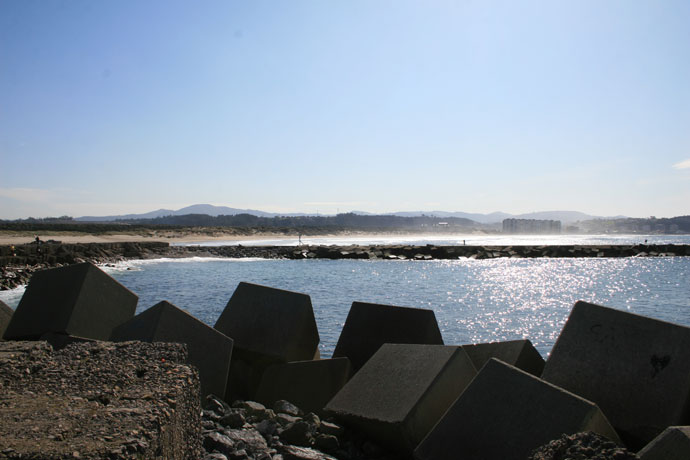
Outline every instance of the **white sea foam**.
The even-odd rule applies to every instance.
[[[100,268],[107,273],[114,273],[126,271],[141,271],[145,266],[166,263],[184,263],[195,262],[199,263],[210,262],[254,262],[264,260],[268,260],[263,258],[236,258],[214,257],[187,257],[185,258],[164,258],[142,259],[134,259],[121,261],[114,263],[108,263],[99,265]]]
[[[15,308],[18,304],[26,289],[26,285],[24,285],[8,290],[0,291],[0,299],[10,307]]]

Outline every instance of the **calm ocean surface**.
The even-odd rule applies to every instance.
[[[321,339],[321,353],[324,358],[331,355],[352,302],[361,301],[433,309],[447,345],[528,338],[545,357],[552,347],[574,303],[580,299],[667,321],[690,326],[690,257],[663,258],[496,259],[490,260],[419,261],[211,259],[164,259],[127,262],[105,270],[139,296],[138,313],[162,300],[169,300],[212,327],[240,280],[304,293],[311,296]],[[22,289],[0,292],[0,298],[14,308],[20,300]]]

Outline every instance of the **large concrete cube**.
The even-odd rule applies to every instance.
[[[564,434],[572,434],[584,431],[592,431],[620,443],[615,431],[599,408],[593,403],[546,382],[513,366],[493,358],[488,361],[475,378],[416,449],[414,455],[417,460],[436,460],[453,459],[474,460],[497,459],[526,459],[532,450]]]
[[[514,340],[510,341],[463,345],[463,348],[471,359],[478,370],[482,368],[490,358],[495,358],[536,376],[541,376],[545,363],[542,357],[529,340]]]
[[[0,341],[3,341],[3,336],[13,314],[14,310],[4,303],[5,302],[0,301]]]
[[[198,368],[201,384],[201,398],[211,393],[221,396],[225,393],[233,345],[233,340],[202,322],[174,305],[166,301],[162,301],[114,329],[111,340],[116,341],[124,341],[137,340],[147,342],[164,342],[183,343],[187,345],[188,353],[188,362]]]
[[[597,403],[629,447],[639,450],[670,425],[687,425],[690,421],[690,328],[632,314],[627,312],[578,301],[574,307],[546,363],[542,378]]]
[[[334,416],[343,423],[351,426],[378,442],[409,456],[412,451],[476,375],[476,370],[463,348],[439,345],[384,344],[374,355],[326,406],[326,413]]]
[[[279,364],[268,367],[263,374],[256,396],[258,401],[271,407],[278,400],[286,400],[292,402],[306,412],[322,413],[324,407],[340,390],[349,380],[351,372],[351,365],[348,358],[335,358],[322,360],[294,362],[283,364]]]
[[[307,360],[312,359],[317,351],[319,336],[310,298],[308,295],[242,282],[236,289],[214,327],[227,336],[233,338],[236,348],[273,357],[284,362]]]
[[[354,372],[358,371],[378,350],[385,343],[418,344],[430,344],[443,345],[443,340],[433,310],[357,302],[353,302],[332,357],[347,357],[351,360]]]
[[[270,365],[295,361],[311,360],[318,351],[319,336],[310,297],[304,294],[241,282],[214,326],[219,331],[234,340],[233,358],[231,363],[225,395],[225,400],[231,402],[237,399],[254,399],[264,371]]]
[[[109,340],[113,328],[132,318],[135,311],[138,299],[136,295],[91,263],[83,263],[41,271],[34,273],[21,300],[5,332],[5,340],[35,340],[45,333],[50,332],[100,340]]]
[[[670,427],[665,430],[637,454],[641,460],[686,460],[690,459],[690,426],[677,426]]]

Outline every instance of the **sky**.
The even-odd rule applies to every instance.
[[[665,217],[690,214],[690,8],[688,0],[469,1],[299,0],[100,1],[0,0],[0,219],[137,213],[203,203],[276,212],[334,213],[339,212],[449,211],[526,213],[535,211],[572,210],[600,216]]]

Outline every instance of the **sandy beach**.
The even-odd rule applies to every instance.
[[[233,233],[208,235],[210,234],[173,232],[159,232],[147,235],[122,233],[116,234],[94,234],[69,232],[65,233],[55,232],[33,234],[35,233],[0,232],[0,245],[16,245],[30,243],[34,241],[36,234],[43,241],[53,240],[65,243],[102,243],[125,242],[153,242],[186,243],[224,241],[237,241],[251,239],[294,239],[298,235],[291,235],[267,233],[253,233],[244,235]]]

